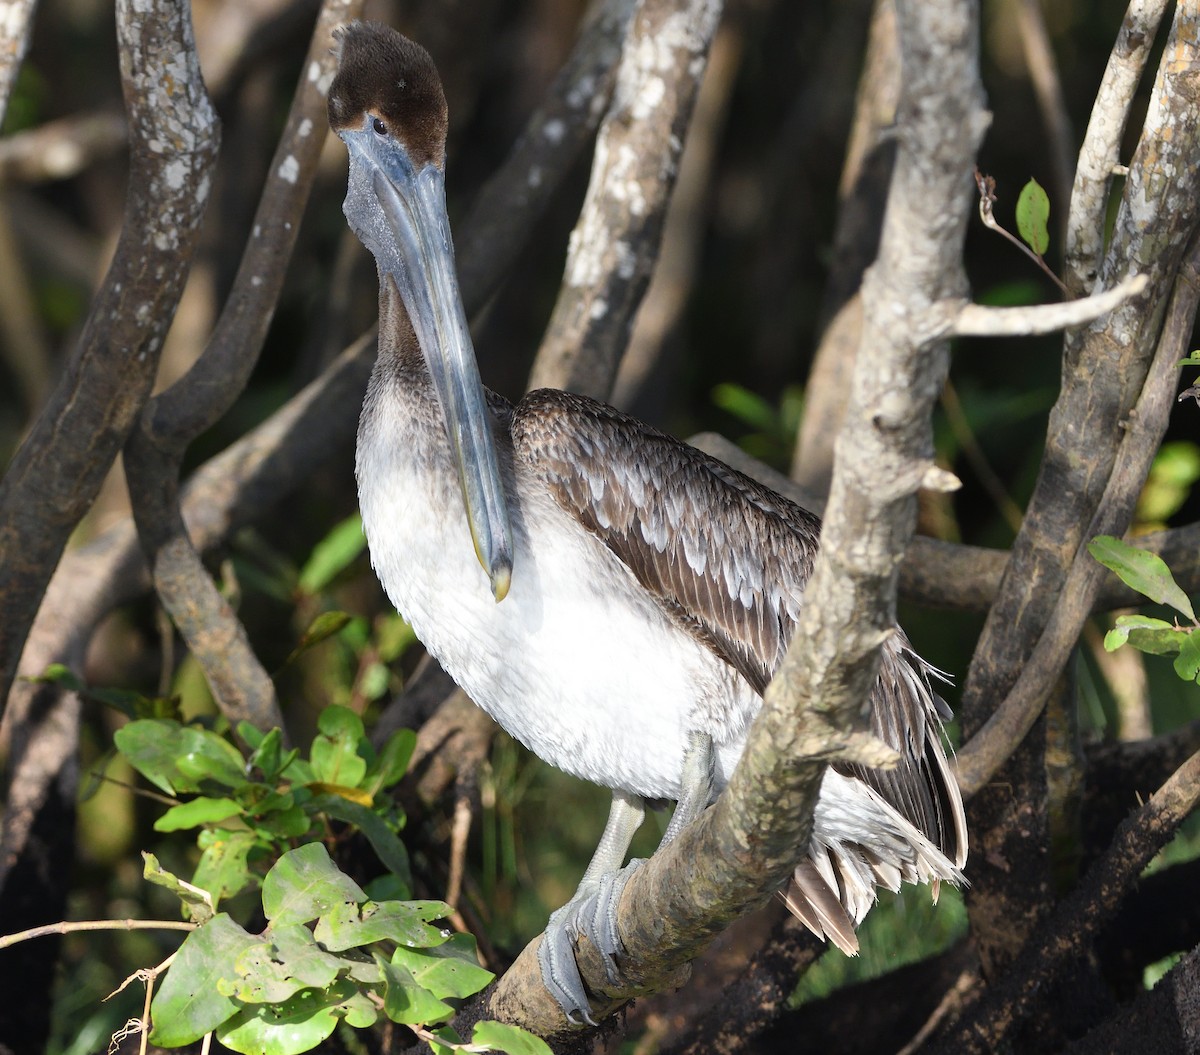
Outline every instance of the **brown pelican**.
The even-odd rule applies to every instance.
[[[425,50],[383,25],[353,23],[340,34],[339,71],[329,90],[329,121],[349,149],[348,222],[377,260],[380,286],[379,352],[358,426],[357,472],[362,516],[375,569],[394,604],[453,678],[512,735],[553,766],[612,789],[613,805],[600,843],[573,899],[551,917],[539,954],[544,981],[569,1017],[591,1015],[574,956],[574,939],[586,932],[598,946],[614,979],[620,948],[614,912],[629,870],[621,867],[647,798],[677,801],[666,843],[725,787],[797,619],[818,541],[818,518],[717,461],[599,402],[560,391],[535,391],[515,407],[481,387],[457,283],[444,198],[446,104],[437,71]],[[903,755],[891,772],[836,765],[828,770],[786,903],[805,924],[850,953],[857,949],[855,930],[882,886],[961,879],[967,844],[962,803],[940,740],[945,706],[929,686],[933,668],[919,659],[898,627],[886,646],[871,702],[873,730]]]

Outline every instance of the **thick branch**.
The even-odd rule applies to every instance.
[[[7,112],[7,107],[16,78],[28,48],[37,0],[9,0],[0,19],[0,125],[2,125]]]
[[[117,6],[122,76],[130,122],[131,164],[125,220],[113,263],[95,300],[71,364],[0,484],[0,564],[7,578],[0,599],[0,695],[6,698],[28,630],[69,534],[89,506],[149,393],[163,340],[179,298],[209,190],[217,140],[217,121],[209,103],[195,58],[189,13],[178,5],[122,2]]]
[[[242,625],[213,582],[187,535],[178,501],[179,467],[190,443],[219,419],[242,391],[257,358],[271,320],[311,186],[324,137],[325,91],[336,69],[332,33],[334,27],[359,15],[362,0],[326,0],[319,14],[283,135],[277,148],[234,285],[211,338],[202,355],[183,378],[151,400],[127,446],[125,464],[132,506],[141,542],[150,563],[159,597],[204,671],[215,698],[231,724],[243,719],[265,729],[283,724],[272,681],[254,653]]]
[[[551,198],[550,189],[558,187],[596,131],[613,88],[623,43],[636,6],[635,0],[605,0],[581,32],[579,40],[553,82],[541,107],[533,114],[500,169],[478,194],[455,241],[459,276],[468,313],[479,310],[508,273]]]
[[[1133,0],[1127,11],[1098,90],[1077,165],[1068,221],[1064,271],[1065,284],[1073,295],[1089,292],[1098,274],[1104,244],[1105,220],[1110,183],[1120,160],[1120,147],[1132,102],[1154,42],[1159,24],[1168,6],[1166,0]]]
[[[664,214],[677,173],[679,154],[721,8],[720,0],[644,0],[635,16],[623,48],[612,102],[598,132],[589,188],[577,226],[571,236],[563,285],[530,378],[530,388],[553,387],[606,398],[612,389],[620,359],[659,250]]]

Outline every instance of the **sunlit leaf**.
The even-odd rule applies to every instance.
[[[318,719],[320,733],[313,741],[309,759],[314,779],[320,783],[358,787],[366,775],[368,763],[360,753],[360,745],[364,740],[364,729],[361,718],[347,707],[331,706],[323,710]]]
[[[1088,550],[1094,558],[1114,572],[1131,588],[1158,603],[1166,604],[1181,612],[1194,622],[1195,616],[1190,600],[1174,580],[1168,567],[1157,555],[1130,545],[1114,537],[1101,535],[1088,543]]]
[[[510,1055],[552,1055],[551,1050],[544,1040],[514,1025],[492,1021],[482,1021],[475,1024],[472,1039],[472,1044],[485,1044],[494,1050],[504,1052]]]
[[[217,823],[239,814],[243,807],[237,802],[228,798],[214,798],[202,796],[171,808],[154,822],[154,830],[162,832],[185,830],[206,824]]]
[[[319,917],[343,902],[359,903],[366,900],[366,895],[356,883],[337,868],[322,843],[311,843],[283,854],[264,879],[262,896],[264,913],[274,926],[308,922]]]
[[[1016,205],[1016,223],[1019,234],[1035,253],[1040,256],[1045,254],[1049,246],[1048,222],[1050,211],[1049,199],[1044,189],[1035,180],[1030,179],[1022,189]]]
[[[468,997],[480,991],[494,979],[494,974],[479,965],[476,958],[474,940],[470,935],[456,934],[442,945],[429,949],[414,949],[402,945],[393,952],[391,962],[406,967],[419,983],[440,999]]]
[[[332,580],[362,554],[366,547],[366,541],[360,517],[356,514],[334,526],[326,536],[315,545],[308,560],[300,571],[298,585],[303,592],[310,595],[318,593],[328,587]]]
[[[1124,615],[1117,617],[1115,626],[1105,635],[1104,646],[1107,651],[1113,651],[1127,643],[1145,652],[1163,655],[1176,653],[1179,649],[1179,637],[1181,633],[1172,623],[1157,618],[1139,615]]]
[[[255,881],[248,868],[248,857],[258,842],[254,833],[247,831],[213,831],[202,832],[198,841],[203,851],[193,877],[193,882],[213,895],[219,901],[235,896]]]
[[[321,916],[314,931],[315,937],[326,949],[335,952],[366,945],[376,941],[389,940],[403,946],[425,948],[443,944],[450,933],[429,925],[429,921],[444,918],[452,913],[450,906],[438,901],[391,901],[377,904],[369,902],[361,907],[346,903],[337,905]]]
[[[349,965],[345,959],[327,952],[319,946],[307,926],[296,924],[268,930],[261,941],[245,950],[235,963],[236,979],[223,982],[223,991],[246,1003],[280,1003],[303,989],[325,990]]]
[[[338,1008],[357,993],[351,982],[337,982],[326,990],[305,990],[295,994],[280,1004],[258,1004],[244,1009],[217,1030],[217,1039],[229,1049],[249,1055],[292,1055],[311,1050],[328,1038],[336,1026],[339,1017]]]
[[[114,742],[120,751],[139,772],[158,787],[170,794],[187,791],[199,791],[203,782],[208,778],[233,788],[245,784],[242,755],[227,741],[207,730],[164,719],[142,719],[128,723],[114,733]]]
[[[169,890],[180,898],[185,910],[191,921],[202,924],[213,918],[215,908],[213,898],[209,891],[199,885],[185,881],[163,868],[154,854],[143,851],[142,855],[144,860],[143,877],[148,881]]]
[[[221,913],[187,936],[153,998],[151,1014],[153,1025],[150,1042],[165,1047],[179,1047],[194,1042],[223,1023],[238,1011],[239,1005],[219,991],[218,982],[235,976],[233,965],[244,950],[257,941],[226,914]]]
[[[1183,636],[1179,654],[1174,663],[1174,667],[1179,677],[1186,681],[1200,681],[1200,631],[1194,631]]]

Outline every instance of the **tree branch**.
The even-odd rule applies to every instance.
[[[182,289],[209,190],[218,130],[195,58],[189,14],[173,4],[136,4],[124,0],[117,8],[122,77],[130,123],[131,163],[125,220],[114,260],[92,308],[71,365],[0,483],[0,563],[8,577],[0,597],[0,697],[6,698],[30,624],[68,536],[88,508],[150,391],[162,343]]]
[[[202,668],[219,706],[232,724],[244,719],[263,729],[284,725],[271,678],[255,655],[241,623],[212,580],[187,535],[178,499],[180,465],[190,443],[224,415],[245,386],[267,333],[310,190],[325,133],[325,91],[336,69],[332,32],[334,27],[359,15],[362,0],[325,0],[320,10],[300,79],[232,290],[204,352],[183,378],[150,401],[126,447],[126,472],[134,516],[160,598]]]
[[[570,243],[563,285],[530,377],[530,388],[552,387],[607,398],[658,253],[666,207],[675,182],[682,144],[721,9],[720,0],[644,0],[634,17],[622,50],[613,98],[598,132],[589,189]]]

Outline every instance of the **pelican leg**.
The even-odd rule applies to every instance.
[[[642,798],[615,791],[608,821],[598,846],[573,898],[551,916],[537,954],[544,984],[561,1006],[569,1021],[577,1022],[576,1012],[589,1024],[594,1024],[583,983],[574,956],[575,941],[585,933],[602,956],[610,983],[620,982],[615,958],[624,952],[617,927],[617,909],[625,886],[642,861],[638,858],[621,867],[633,836],[645,816]],[[707,807],[712,791],[714,759],[711,736],[692,732],[684,760],[681,783],[682,794],[658,849],[667,844]]]
[[[579,1023],[576,1013],[589,1025],[594,1025],[584,985],[575,960],[575,941],[585,933],[604,956],[609,979],[615,979],[616,971],[613,957],[620,951],[619,940],[612,941],[616,927],[610,924],[602,938],[599,926],[601,915],[615,914],[615,901],[610,908],[601,905],[611,898],[612,877],[623,873],[621,867],[635,832],[644,820],[645,808],[642,798],[615,790],[606,825],[599,843],[574,895],[565,905],[551,914],[538,951],[543,983],[562,1008],[569,1021]]]
[[[657,850],[669,844],[686,826],[699,817],[711,800],[715,759],[711,737],[701,732],[692,732],[689,737],[689,745],[685,754],[681,782],[682,794]]]

